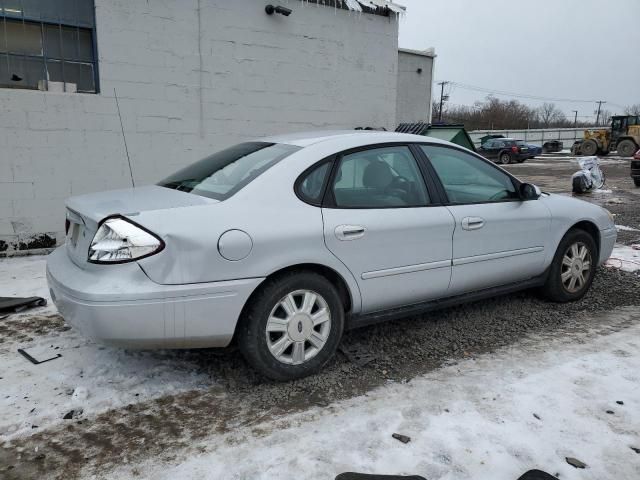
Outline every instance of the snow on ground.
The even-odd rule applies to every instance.
[[[211,387],[212,383],[205,374],[196,372],[197,367],[179,352],[161,352],[129,351],[101,346],[79,336],[72,330],[55,336],[36,337],[33,341],[22,344],[0,344],[0,442],[19,436],[31,434],[35,430],[34,425],[42,429],[64,421],[62,417],[71,410],[82,410],[82,417],[91,416],[110,409],[156,397],[194,389],[202,386]],[[17,348],[23,348],[38,359],[52,358],[59,353],[62,357],[37,365],[31,363],[17,352]]]
[[[404,384],[391,384],[362,397],[278,419],[251,429],[246,428],[193,443],[193,453],[185,459],[161,464],[157,458],[141,464],[124,466],[99,478],[136,479],[208,479],[229,478],[317,480],[334,478],[336,474],[347,471],[384,474],[419,474],[431,480],[514,480],[528,469],[539,468],[567,480],[640,479],[640,456],[631,449],[640,445],[640,323],[606,337],[586,332],[583,338],[549,337],[446,367]],[[589,465],[585,470],[577,470],[566,463],[565,457],[575,457]],[[404,445],[390,436],[395,432],[410,436],[411,442]]]
[[[31,433],[35,430],[34,425],[41,429],[63,421],[63,416],[71,410],[83,410],[83,416],[93,415],[112,408],[178,392],[191,390],[201,385],[212,386],[206,374],[196,373],[196,367],[181,354],[173,352],[132,352],[98,345],[71,330],[54,335],[34,336],[34,341],[17,343],[7,338],[0,346],[0,441]],[[40,296],[47,299],[49,305],[12,315],[21,317],[56,314],[56,309],[49,296],[45,272],[46,256],[26,256],[0,259],[0,296]],[[62,354],[60,358],[34,366],[16,351],[22,348],[40,360]]]
[[[640,230],[636,228],[623,225],[616,225],[616,229],[618,232],[623,231],[640,231]]]
[[[640,270],[640,245],[633,245],[629,246],[616,244],[610,257],[605,263],[605,266],[615,268],[628,272],[634,272]]]
[[[39,256],[20,256],[5,258],[0,258],[0,297],[10,297],[14,296],[27,297],[37,296],[47,299],[47,306],[28,310],[29,314],[34,314],[47,315],[57,313],[57,309],[51,300],[46,280],[46,256],[37,255]]]

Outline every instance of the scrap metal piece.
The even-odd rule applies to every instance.
[[[393,433],[392,436],[395,440],[396,439],[405,444],[409,443],[411,440],[411,438],[405,435],[400,434],[396,433]]]
[[[41,297],[0,297],[0,312],[14,312],[16,313],[31,308],[43,306],[46,306],[47,300]]]
[[[38,365],[61,357],[62,356],[59,352],[56,356],[52,357],[42,360],[38,360],[31,355],[23,349],[18,349],[17,351],[28,360],[35,365]]]

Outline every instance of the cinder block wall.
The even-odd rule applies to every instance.
[[[96,0],[97,31],[101,92],[96,95],[0,89],[0,251],[44,247],[63,241],[64,201],[69,196],[107,189],[127,187],[131,184],[114,90],[117,94],[136,185],[154,183],[175,170],[214,151],[247,138],[290,131],[365,126],[395,127],[398,52],[398,27],[397,18],[358,13],[291,0],[278,2],[294,10],[290,17],[264,14],[265,1],[251,0]]]
[[[435,55],[432,49],[422,52],[401,49],[398,54],[398,70],[397,123],[422,122],[430,122],[432,113],[432,92],[433,70]],[[421,72],[417,73],[420,68]]]

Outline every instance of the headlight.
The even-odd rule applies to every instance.
[[[607,214],[612,224],[615,224],[615,215],[613,214],[608,210],[603,208]]]
[[[122,263],[136,260],[160,252],[164,247],[164,242],[158,237],[132,222],[121,217],[111,217],[102,222],[91,243],[88,255],[88,261],[92,263]]]

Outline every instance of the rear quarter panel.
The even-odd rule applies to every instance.
[[[309,263],[322,265],[332,269],[342,276],[350,291],[354,314],[360,310],[361,302],[357,284],[351,273],[324,245],[322,209],[302,202],[294,193],[294,182],[305,169],[333,152],[308,147],[274,166],[230,198],[217,204],[144,212],[134,220],[162,237],[166,244],[164,251],[156,255],[142,259],[139,263],[150,279],[161,284],[185,284],[251,278],[263,278],[282,269],[295,265]],[[218,250],[219,237],[225,232],[233,229],[242,230],[251,237],[253,246],[248,256],[239,261],[229,261],[222,257]]]

